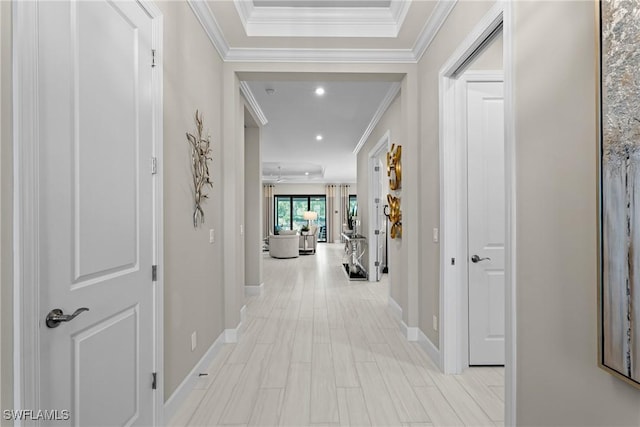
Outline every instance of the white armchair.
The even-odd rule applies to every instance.
[[[269,236],[269,253],[272,258],[293,258],[299,256],[299,238],[295,233],[290,235],[273,235]]]

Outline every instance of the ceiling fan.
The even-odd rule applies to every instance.
[[[283,178],[282,175],[281,166],[278,166],[278,175],[275,181],[276,183],[280,183],[287,182],[287,178]]]

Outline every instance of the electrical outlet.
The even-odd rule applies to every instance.
[[[434,243],[438,243],[439,239],[439,229],[437,228],[433,228],[433,241]]]
[[[197,346],[197,331],[194,331],[191,336],[191,351],[195,351],[195,350]]]
[[[209,243],[212,244],[215,242],[215,238],[214,229],[210,229],[209,232]]]
[[[433,315],[433,329],[436,331],[438,331],[438,319],[436,315]]]

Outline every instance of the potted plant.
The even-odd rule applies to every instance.
[[[301,228],[301,234],[303,234],[304,235],[309,233],[309,226],[307,225],[303,225]]]

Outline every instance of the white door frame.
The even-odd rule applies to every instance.
[[[39,409],[39,376],[40,356],[38,335],[39,331],[39,301],[40,279],[38,271],[39,236],[39,216],[38,159],[39,152],[38,123],[38,2],[13,1],[13,129],[13,165],[14,169],[13,200],[13,226],[14,276],[13,299],[14,313],[13,322],[14,342],[14,409]],[[163,145],[163,72],[162,59],[163,17],[159,8],[151,0],[137,0],[152,19],[152,46],[155,50],[156,65],[152,74],[153,122],[153,154],[156,158],[158,168],[153,180],[153,263],[158,266],[157,277],[153,291],[153,328],[154,342],[153,371],[158,373],[157,386],[153,404],[153,425],[163,425],[163,409],[164,405],[163,380],[163,318],[163,187],[162,183]]]
[[[498,1],[468,35],[441,69],[439,79],[440,134],[439,138],[440,168],[440,225],[443,237],[440,249],[440,306],[441,326],[439,336],[442,366],[445,373],[460,373],[468,356],[464,354],[469,345],[464,343],[468,333],[464,320],[466,304],[464,300],[467,264],[466,205],[466,148],[462,143],[456,124],[456,99],[457,73],[494,31],[502,26],[503,36],[504,103],[505,109],[505,203],[506,207],[505,224],[505,366],[505,425],[516,425],[516,345],[515,218],[515,149],[512,44],[512,7],[510,1]]]
[[[375,210],[375,194],[377,189],[381,194],[382,190],[379,187],[379,180],[376,180],[374,168],[376,160],[381,153],[389,151],[391,144],[390,130],[387,130],[373,148],[368,152],[369,192],[368,196],[369,204],[369,231],[368,256],[369,282],[377,282],[376,277],[373,273],[376,267],[375,264],[376,260],[377,248],[373,245],[376,227]],[[382,200],[379,202],[384,205]],[[379,173],[383,173],[382,169]]]
[[[458,245],[460,257],[456,259],[459,274],[459,296],[458,301],[459,305],[455,307],[457,313],[459,329],[457,350],[459,355],[456,359],[456,363],[459,363],[458,370],[454,373],[460,373],[464,368],[469,366],[469,317],[468,262],[464,261],[468,255],[468,202],[467,194],[468,190],[467,141],[466,133],[467,129],[467,93],[466,89],[469,82],[504,82],[504,74],[502,70],[489,71],[481,70],[465,71],[459,78],[453,79],[452,94],[455,99],[453,109],[456,134],[455,133],[458,168],[458,187],[459,193],[457,209],[458,213]]]

